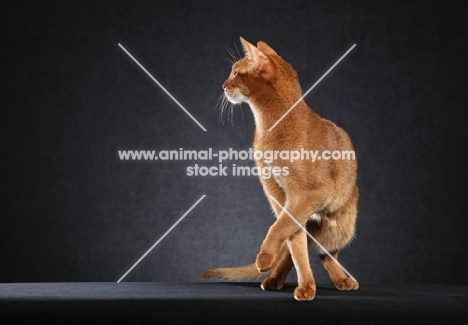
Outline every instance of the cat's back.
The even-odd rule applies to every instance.
[[[320,137],[319,135],[320,139],[315,139],[322,143],[321,144],[320,147],[324,148],[328,148],[328,150],[354,150],[351,138],[344,128],[337,125],[333,122],[329,120],[324,118],[320,118],[319,127],[318,126]]]

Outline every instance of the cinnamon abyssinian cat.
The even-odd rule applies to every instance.
[[[270,194],[301,224],[308,230],[336,260],[342,248],[346,246],[354,236],[359,192],[356,184],[357,160],[299,160],[294,162],[278,159],[269,164],[261,160],[256,161],[257,167],[274,166],[289,168],[289,176],[277,176],[266,179],[260,176],[260,180],[266,195],[276,216],[276,220],[269,230],[261,246],[254,264],[236,268],[215,268],[204,271],[201,278],[215,278],[235,280],[247,280],[271,273],[261,284],[263,290],[281,290],[288,274],[294,264],[298,277],[298,285],[294,291],[294,296],[298,301],[312,300],[316,293],[316,285],[309,262],[307,245],[310,244],[316,248],[319,254],[321,263],[338,290],[356,290],[360,285],[345,274],[343,270],[318,246],[312,241],[308,240],[307,234],[271,199]],[[241,38],[241,42],[245,53],[245,57],[234,63],[229,78],[224,82],[223,87],[226,98],[233,104],[248,103],[254,115],[256,127],[254,139],[254,149],[264,152],[268,150],[317,150],[322,152],[326,150],[354,150],[349,136],[343,129],[313,112],[303,100],[269,132],[269,128],[301,97],[302,93],[296,71],[262,40],[255,46]]]

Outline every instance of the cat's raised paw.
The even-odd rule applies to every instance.
[[[306,286],[299,286],[295,288],[294,293],[294,298],[298,301],[309,301],[314,299],[315,297],[316,292],[316,288],[315,284],[309,284]]]
[[[263,280],[261,284],[261,287],[263,290],[274,291],[283,289],[284,281],[280,281],[276,278],[272,277],[269,277],[264,280]]]
[[[271,254],[261,252],[257,255],[256,262],[256,266],[259,272],[266,272],[270,270],[274,265],[273,264],[274,259]]]
[[[344,279],[341,279],[335,282],[335,287],[339,290],[345,291],[356,290],[359,288],[359,283],[348,277]]]

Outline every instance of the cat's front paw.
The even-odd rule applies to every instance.
[[[359,288],[359,283],[348,277],[347,278],[341,279],[339,280],[334,283],[336,288],[339,290],[345,291],[356,290]]]
[[[307,283],[307,285],[303,286],[299,286],[295,288],[294,293],[294,298],[299,301],[309,301],[315,299],[316,289],[315,283]]]
[[[276,278],[272,277],[269,277],[264,280],[263,280],[261,284],[261,288],[264,290],[273,291],[280,290],[283,288],[284,282],[285,281],[281,281]]]
[[[261,251],[257,256],[256,261],[256,266],[259,272],[266,272],[270,270],[274,265],[274,258],[271,254],[264,252]]]

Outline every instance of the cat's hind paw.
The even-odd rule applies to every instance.
[[[348,277],[347,278],[341,279],[335,282],[335,286],[338,290],[345,291],[357,290],[359,287],[359,283]]]

